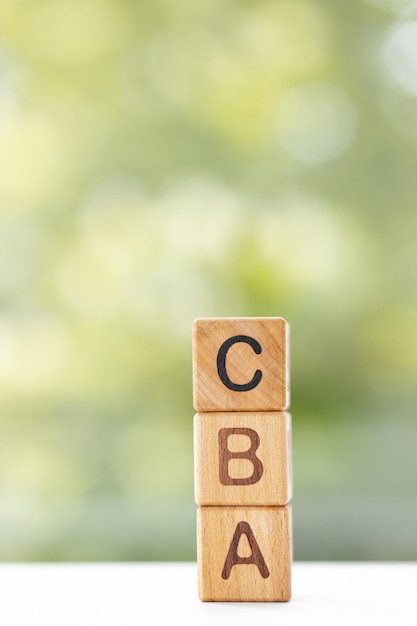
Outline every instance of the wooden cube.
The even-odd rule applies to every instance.
[[[288,503],[292,495],[291,416],[286,412],[211,412],[195,414],[194,422],[195,499],[198,505],[252,505],[281,506]]]
[[[288,601],[291,596],[291,563],[292,557],[291,524],[291,511],[289,506],[281,507],[213,507],[199,507],[197,514],[197,551],[199,586],[199,596],[202,601]]]
[[[193,326],[193,380],[194,408],[199,412],[222,411],[282,411],[289,405],[289,373],[288,326],[284,318],[227,318],[197,319]]]

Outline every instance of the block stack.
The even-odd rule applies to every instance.
[[[292,556],[290,500],[292,496],[291,417],[285,410],[289,404],[289,327],[283,318],[227,318],[197,319],[193,326],[193,389],[195,414],[194,421],[195,494],[197,506],[197,551],[199,596],[202,601],[289,601],[291,594],[291,564]]]

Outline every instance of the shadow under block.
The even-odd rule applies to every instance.
[[[291,567],[292,555],[291,522],[291,510],[289,506],[279,507],[211,507],[199,507],[197,514],[197,552],[199,587],[199,596],[202,601],[289,601],[291,596]]]
[[[196,319],[193,326],[193,393],[195,410],[202,412],[219,411],[281,411],[289,406],[289,374],[288,325],[283,318],[228,318]]]
[[[198,505],[239,505],[281,506],[288,503],[292,496],[291,418],[288,412],[210,412],[195,414],[194,421],[195,498]]]

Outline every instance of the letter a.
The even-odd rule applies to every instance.
[[[255,453],[260,444],[260,439],[258,433],[254,430],[250,428],[221,428],[218,433],[219,455],[219,478],[222,485],[250,485],[259,481],[263,474],[263,465],[261,461]],[[231,459],[247,459],[253,464],[253,472],[251,476],[244,478],[233,478],[229,475],[228,464]],[[233,434],[238,435],[244,435],[250,438],[251,444],[250,449],[240,452],[232,452],[228,447],[228,437]]]
[[[268,578],[270,574],[267,566],[259,547],[249,523],[242,521],[237,525],[224,565],[222,573],[222,578],[226,581],[229,577],[232,569],[234,565],[243,564],[256,564],[260,573],[263,578]],[[248,557],[238,557],[238,547],[240,538],[242,534],[246,535],[249,544],[252,551],[251,555]]]

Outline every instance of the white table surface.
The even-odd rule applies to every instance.
[[[0,564],[0,624],[6,626],[53,626],[135,626],[188,624],[219,626],[267,625],[288,626],[304,624],[308,626],[319,624],[323,626],[364,625],[417,626],[417,563],[294,563],[293,568],[293,599],[288,603],[201,603],[197,597],[197,572],[195,563],[141,563],[137,564]]]

